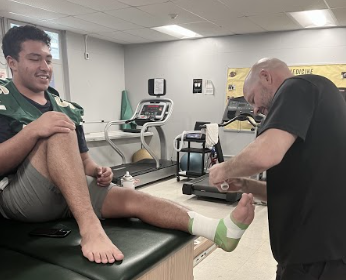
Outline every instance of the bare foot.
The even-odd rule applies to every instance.
[[[83,254],[89,261],[99,263],[113,263],[117,261],[123,260],[124,256],[120,250],[115,246],[106,234],[100,224],[99,228],[93,228],[80,235],[82,236],[81,245]]]
[[[235,208],[231,214],[231,217],[227,217],[220,220],[216,230],[214,241],[217,245],[225,251],[230,252],[234,250],[237,246],[239,242],[242,235],[248,226],[252,222],[254,218],[254,214],[253,195],[244,193],[236,208]]]
[[[237,206],[233,211],[231,214],[232,219],[236,222],[245,225],[250,225],[254,218],[254,210],[255,208],[254,203],[253,196],[250,192],[249,194],[243,192],[242,197]]]

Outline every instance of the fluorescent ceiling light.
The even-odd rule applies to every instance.
[[[201,35],[190,30],[177,25],[167,25],[165,26],[151,28],[162,33],[168,34],[168,35],[179,38],[180,39],[193,38],[202,37]]]
[[[302,27],[307,28],[321,27],[332,26],[336,26],[336,22],[334,17],[331,11],[327,9],[323,10],[317,10],[307,11],[293,12],[289,13]]]

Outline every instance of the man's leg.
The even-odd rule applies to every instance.
[[[83,166],[78,147],[77,138],[75,133],[71,132],[67,134],[59,133],[38,142],[29,157],[31,164],[45,177],[52,181],[60,190],[66,200],[71,211],[78,224],[80,232],[82,238],[81,243],[83,255],[91,261],[100,262],[105,263],[123,259],[123,255],[117,247],[113,244],[105,233],[98,218],[95,214],[91,205],[90,198]]]
[[[211,219],[191,211],[185,207],[165,199],[155,197],[145,193],[138,191],[117,187],[110,190],[105,199],[101,211],[102,217],[107,218],[130,217],[136,217],[147,223],[163,228],[175,229],[203,236],[213,241],[223,249],[227,251],[231,251],[235,249],[245,228],[251,223],[254,217],[254,211],[253,198],[251,194],[244,194],[238,205],[231,214],[223,219]]]
[[[346,259],[342,259],[336,260],[325,261],[307,264],[295,264],[289,265],[285,267],[278,265],[277,276],[276,280],[317,280],[315,279],[324,280],[344,280],[346,275]]]

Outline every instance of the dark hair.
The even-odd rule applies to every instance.
[[[19,55],[19,51],[20,53],[22,47],[22,43],[29,40],[40,41],[46,44],[50,48],[51,39],[47,33],[40,29],[34,26],[30,25],[26,25],[24,26],[16,26],[11,28],[4,36],[2,42],[2,46],[4,57],[10,56],[18,61]]]

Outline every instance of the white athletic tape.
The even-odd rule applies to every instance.
[[[244,234],[245,230],[240,229],[231,219],[230,216],[226,216],[228,217],[224,218],[224,223],[227,228],[227,237],[230,238],[236,239],[240,239],[243,234]]]
[[[220,220],[216,219],[208,218],[193,211],[189,211],[188,213],[189,217],[194,219],[192,227],[192,234],[197,235],[201,235],[211,240],[214,240],[216,231],[219,221]]]

